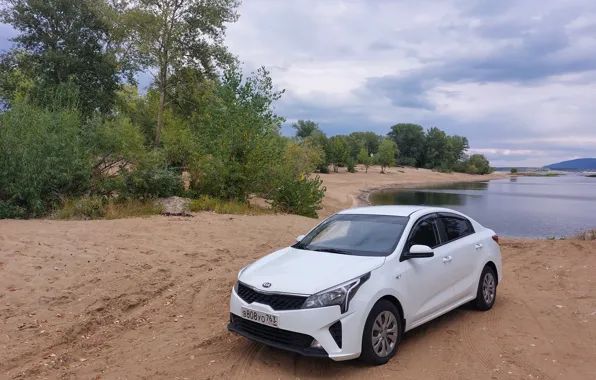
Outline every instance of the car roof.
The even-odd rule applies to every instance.
[[[450,212],[460,214],[452,209],[427,206],[399,205],[388,205],[384,206],[372,206],[360,207],[344,210],[337,214],[350,214],[373,215],[401,216],[406,217],[410,216],[415,213],[424,214],[435,212]]]

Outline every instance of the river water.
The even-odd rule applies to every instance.
[[[371,194],[370,200],[373,205],[427,205],[447,207],[463,212],[502,236],[539,238],[569,236],[581,230],[596,228],[596,178],[590,178],[575,174],[567,174],[559,177],[515,177],[499,179],[486,182],[461,183],[417,189],[384,190]]]

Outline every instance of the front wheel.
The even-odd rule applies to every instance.
[[[402,327],[402,319],[398,310],[394,304],[386,300],[381,300],[374,305],[366,321],[363,333],[361,360],[372,365],[382,365],[387,363],[396,353],[403,334]]]
[[[479,283],[477,291],[477,296],[473,303],[473,304],[477,309],[482,311],[486,311],[492,308],[494,304],[496,299],[497,279],[495,271],[489,266],[485,266],[482,272]]]

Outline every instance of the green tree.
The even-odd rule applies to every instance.
[[[395,143],[400,153],[400,158],[399,162],[405,165],[416,166],[424,166],[425,141],[426,137],[422,126],[416,124],[406,123],[400,123],[391,127],[391,131],[387,134]]]
[[[516,174],[518,173],[518,169],[516,168],[511,168],[510,173],[512,174]]]
[[[376,163],[381,166],[381,173],[385,173],[385,168],[393,166],[396,164],[396,156],[400,153],[395,142],[390,139],[385,139],[380,144],[378,153],[375,157]]]
[[[426,167],[431,169],[444,167],[448,161],[448,155],[450,151],[449,140],[445,132],[435,127],[431,127],[426,133],[425,156]]]
[[[368,172],[368,168],[372,165],[372,158],[368,152],[365,148],[361,148],[357,158],[358,163],[361,164],[365,166],[365,170],[366,174]]]
[[[19,72],[32,80],[35,95],[47,94],[47,89],[51,90],[70,82],[80,89],[78,103],[84,115],[89,115],[97,109],[105,113],[112,109],[115,99],[115,93],[119,86],[119,66],[115,52],[108,49],[109,27],[96,13],[91,0],[6,0],[6,6],[0,14],[2,22],[9,24],[20,33],[14,38],[16,53],[3,56],[6,59],[13,61],[8,70],[18,68]],[[0,66],[0,70],[6,70],[6,64]],[[6,77],[6,73],[1,73],[0,78]],[[7,83],[0,86],[6,87]]]
[[[466,159],[466,153],[469,148],[468,138],[464,137],[456,135],[452,136],[448,136],[448,152],[446,166],[450,169],[452,169],[456,163]]]
[[[480,154],[474,154],[469,157],[468,162],[469,162],[469,166],[472,166],[477,169],[476,172],[478,174],[488,174],[492,172],[492,169],[488,160],[484,155]]]
[[[330,163],[333,167],[334,172],[338,172],[338,166],[347,164],[349,157],[349,153],[347,144],[344,136],[332,136],[328,141],[326,154],[328,159]]]
[[[303,139],[308,137],[312,135],[316,131],[320,132],[319,125],[313,121],[309,120],[298,120],[297,122],[292,124],[292,128],[296,129],[296,136]]]
[[[323,152],[321,161],[317,168],[318,171],[322,173],[328,173],[329,169],[328,168],[331,162],[329,157],[327,153],[328,149],[328,139],[324,133],[320,131],[315,131],[303,141],[310,141],[314,145],[318,146]]]
[[[349,155],[353,160],[357,160],[357,156],[360,151],[365,145],[364,136],[364,132],[353,132],[345,137],[345,142],[346,140]]]
[[[226,24],[234,22],[238,19],[237,9],[240,4],[239,0],[140,0],[134,3],[135,9],[133,21],[138,32],[138,40],[134,41],[139,52],[143,53],[139,59],[150,67],[157,67],[155,82],[159,96],[155,141],[156,146],[161,145],[161,133],[164,122],[164,112],[168,101],[168,94],[172,73],[189,66],[210,77],[215,76],[217,67],[229,68],[235,64],[235,59],[228,51],[224,43]]]
[[[216,81],[214,100],[203,109],[196,112],[189,123],[192,132],[196,138],[202,154],[201,160],[193,162],[190,167],[194,189],[199,192],[221,198],[246,200],[250,192],[261,192],[272,180],[273,169],[283,157],[285,143],[279,132],[284,118],[275,114],[272,106],[284,92],[275,90],[268,71],[263,68],[245,78],[241,72],[234,68],[226,71],[221,79]]]

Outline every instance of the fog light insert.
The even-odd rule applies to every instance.
[[[311,342],[310,348],[321,349],[322,349],[322,347],[320,343],[315,339],[313,339],[312,344]]]

